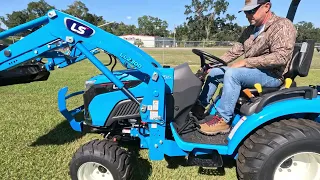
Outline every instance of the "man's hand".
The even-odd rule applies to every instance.
[[[233,68],[237,68],[244,67],[246,66],[246,60],[240,60],[234,63],[229,67]]]
[[[203,82],[204,82],[204,80],[207,74],[207,72],[205,72],[201,67],[196,73],[195,75]]]

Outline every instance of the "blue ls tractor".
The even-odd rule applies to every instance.
[[[85,144],[76,151],[70,163],[70,175],[73,180],[110,179],[132,179],[134,169],[129,152],[122,147],[123,143],[137,140],[140,148],[148,149],[150,160],[162,160],[165,156],[174,157],[183,156],[189,165],[205,167],[224,167],[223,156],[235,159],[238,178],[242,180],[296,179],[320,180],[320,106],[319,85],[297,86],[294,79],[298,76],[303,77],[308,75],[314,51],[315,41],[307,40],[295,48],[285,82],[280,88],[263,88],[258,84],[254,87],[244,87],[237,103],[230,133],[213,136],[206,136],[197,130],[199,122],[206,121],[207,117],[215,113],[215,105],[219,104],[220,94],[215,98],[207,112],[197,106],[197,100],[203,84],[186,62],[175,67],[163,66],[142,50],[124,40],[82,20],[56,10],[51,10],[44,16],[0,33],[0,39],[34,28],[32,33],[15,43],[8,46],[2,46],[0,50],[0,86],[47,80],[54,68],[64,68],[83,60],[88,60],[103,73],[93,77],[85,82],[85,89],[68,95],[68,88],[64,87],[58,93],[58,106],[61,113],[69,122],[72,129],[81,132],[104,134],[102,140],[94,140]],[[192,51],[199,56],[202,70],[210,64],[216,67],[228,65],[217,57],[201,50],[196,49]],[[119,62],[125,70],[114,70],[114,65],[110,68],[96,58],[96,53],[106,53],[114,63]],[[72,110],[66,109],[66,100],[77,95],[83,95],[84,104]],[[300,0],[293,0],[288,13],[288,18],[293,21]],[[83,114],[82,120],[74,118],[79,114]]]

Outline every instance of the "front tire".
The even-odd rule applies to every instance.
[[[125,180],[132,179],[132,173],[133,171],[130,157],[126,150],[122,149],[116,144],[112,142],[105,140],[93,140],[84,145],[77,150],[72,159],[70,163],[70,175],[72,180]]]
[[[237,168],[238,178],[241,180],[262,180],[295,179],[315,180],[320,179],[320,124],[311,120],[301,119],[291,119],[289,120],[283,120],[279,122],[275,122],[258,130],[243,142],[245,143],[239,148],[237,162]]]

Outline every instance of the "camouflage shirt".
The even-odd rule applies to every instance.
[[[254,33],[255,31],[254,26],[250,26],[245,29],[238,41],[232,48],[220,58],[227,62],[231,62],[243,55],[246,62],[246,67],[250,68],[267,69],[275,77],[283,80],[283,76],[288,70],[290,60],[291,60],[295,43],[297,32],[292,22],[288,19],[279,17],[274,14],[272,14],[271,18],[267,22],[259,35],[255,37]]]

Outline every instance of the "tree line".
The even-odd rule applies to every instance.
[[[101,28],[106,31],[119,36],[127,34],[136,34],[153,36],[170,37],[175,36],[176,40],[181,41],[236,41],[245,27],[235,23],[236,18],[235,15],[230,14],[226,14],[229,4],[228,0],[190,0],[190,4],[185,5],[185,13],[186,19],[184,23],[176,26],[174,31],[168,31],[168,22],[157,17],[145,15],[138,18],[138,25],[128,25],[122,22],[115,22],[105,25],[107,22],[102,16],[91,13],[86,5],[80,1],[75,1],[65,9],[59,10],[61,11],[77,17],[97,26],[104,25]],[[51,9],[56,9],[55,6],[49,4],[44,0],[40,0],[35,2],[30,2],[25,9],[13,12],[0,17],[3,24],[10,28],[17,26],[44,15]],[[306,39],[315,39],[320,43],[320,28],[316,28],[311,22],[303,21],[296,24],[295,25],[298,31],[298,36],[297,41],[300,42]],[[32,32],[32,30],[21,33],[20,35],[24,36]]]

